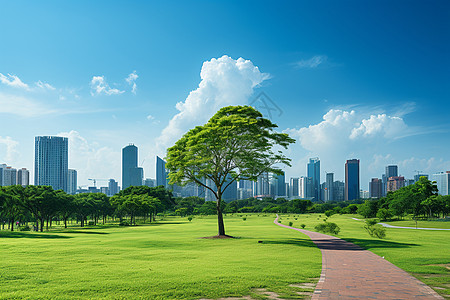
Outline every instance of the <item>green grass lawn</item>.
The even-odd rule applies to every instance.
[[[132,227],[70,228],[41,233],[0,231],[0,299],[40,298],[67,299],[137,299],[192,299],[250,295],[256,298],[262,298],[254,289],[263,288],[277,293],[284,298],[302,298],[295,292],[303,290],[289,285],[304,282],[317,282],[321,268],[321,253],[305,235],[273,225],[274,215],[260,217],[248,214],[246,222],[237,215],[224,218],[227,233],[241,238],[223,240],[199,239],[199,237],[211,236],[217,233],[216,217],[196,217],[190,222],[181,218],[167,218],[157,224]]]
[[[418,220],[417,222],[417,227],[422,228],[437,228],[450,229],[450,219],[447,221],[434,221]],[[416,227],[416,223],[414,220],[408,219],[407,220],[397,221],[392,221],[384,222],[384,223],[396,226],[411,227],[415,228]]]
[[[361,216],[337,215],[333,215],[327,221],[337,223],[341,230],[339,237],[354,243],[379,255],[384,256],[387,260],[411,274],[434,289],[442,295],[450,295],[450,231],[438,231],[403,229],[395,229],[387,228],[387,238],[382,240],[370,237],[363,227],[365,222],[351,219],[351,217],[362,218]],[[305,229],[314,231],[314,226],[322,222],[326,218],[324,214],[310,214],[308,215],[282,215],[282,223],[288,225],[289,222],[294,222],[293,226],[299,228],[301,224],[306,224]],[[408,226],[401,222],[389,222],[389,224],[401,226]],[[448,222],[430,222],[433,223],[443,223],[445,227]]]

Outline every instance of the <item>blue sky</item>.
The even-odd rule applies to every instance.
[[[69,167],[79,170],[79,185],[88,184],[87,178],[120,178],[121,148],[130,143],[137,144],[146,177],[154,178],[154,155],[161,155],[182,133],[195,125],[204,123],[220,106],[251,103],[263,91],[283,112],[271,117],[282,131],[288,132],[298,140],[288,151],[293,160],[293,167],[286,169],[287,177],[306,175],[306,162],[309,157],[320,156],[323,172],[335,172],[335,178],[343,180],[345,159],[361,158],[361,188],[366,188],[371,177],[381,177],[386,164],[398,164],[400,173],[411,179],[416,169],[428,173],[450,170],[450,60],[450,3],[446,1],[164,1],[157,2],[127,1],[0,1],[0,163],[33,170],[34,135],[64,135],[70,137]]]

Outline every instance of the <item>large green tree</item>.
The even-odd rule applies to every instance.
[[[229,106],[221,109],[203,126],[198,126],[188,132],[172,146],[168,149],[166,166],[169,170],[170,184],[185,184],[193,182],[211,191],[216,199],[216,207],[218,218],[218,236],[225,236],[225,230],[222,212],[222,197],[224,192],[234,181],[243,179],[256,181],[258,176],[265,172],[270,172],[276,174],[282,174],[281,169],[275,166],[282,164],[290,165],[290,159],[283,154],[281,149],[286,149],[294,140],[284,133],[278,133],[274,131],[277,125],[264,118],[260,112],[249,106]],[[210,180],[214,186],[206,184],[205,179]],[[275,151],[275,146],[281,150]]]

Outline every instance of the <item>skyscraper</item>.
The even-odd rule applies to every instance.
[[[35,139],[35,176],[34,181],[35,185],[52,186],[55,191],[61,189],[67,192],[68,174],[68,138],[55,136],[37,136]]]
[[[405,178],[402,176],[391,176],[393,177],[389,177],[387,183],[387,192],[392,191],[392,192],[397,190],[405,186]]]
[[[320,162],[319,158],[310,158],[309,162],[307,165],[307,177],[309,177],[312,179],[313,189],[313,193],[312,197],[317,201],[320,200],[320,189],[321,191],[320,184]]]
[[[73,169],[69,169],[68,172],[68,189],[67,193],[73,195],[77,194],[76,193],[77,187],[77,171]]]
[[[108,196],[112,196],[118,193],[119,191],[119,189],[118,182],[113,179],[109,179],[108,184]]]
[[[370,183],[369,184],[369,197],[372,198],[381,198],[383,194],[382,192],[383,186],[382,180],[378,178],[372,178]]]
[[[330,201],[334,201],[334,173],[326,173],[325,191],[324,200],[325,202]]]
[[[22,169],[17,170],[17,178],[16,183],[17,185],[21,185],[24,187],[29,185],[29,172],[26,168],[22,168]]]
[[[4,169],[3,170],[3,185],[6,186],[10,186],[15,185],[18,183],[16,182],[17,176],[17,170],[14,168],[8,166]]]
[[[308,199],[312,199],[313,197],[314,192],[314,188],[312,180],[312,178],[308,177],[301,176],[298,183],[299,187],[299,195],[301,198]]]
[[[396,165],[387,165],[385,169],[385,174],[387,178],[394,177],[398,176],[398,166]]]
[[[141,186],[143,177],[143,169],[138,167],[138,148],[134,144],[130,144],[122,149],[122,188],[125,189],[131,186]]]
[[[357,159],[350,159],[352,160],[347,160],[345,166],[345,200],[354,200],[359,198],[360,187],[359,172],[359,162],[361,162]]]
[[[433,174],[433,178],[436,182],[436,183],[438,190],[438,194],[441,195],[450,195],[450,171],[446,171],[448,172],[442,172]]]
[[[296,197],[300,196],[299,193],[299,178],[290,178],[290,197]]]
[[[169,186],[168,185],[168,175],[165,166],[166,162],[158,156],[156,156],[156,185],[158,186],[162,185],[165,187]]]

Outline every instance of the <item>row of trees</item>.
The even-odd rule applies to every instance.
[[[7,224],[12,231],[16,222],[24,223],[30,221],[35,222],[36,230],[43,231],[45,225],[47,230],[54,219],[63,221],[67,229],[67,220],[75,218],[84,227],[88,218],[96,225],[101,220],[105,223],[108,217],[119,217],[122,222],[122,217],[130,217],[130,223],[136,224],[136,217],[141,217],[152,220],[159,211],[171,208],[175,204],[171,193],[162,186],[153,188],[147,187],[130,187],[110,198],[102,193],[95,193],[70,195],[61,190],[54,191],[51,186],[31,186],[23,187],[17,184],[16,186],[0,187],[0,221],[3,227]]]
[[[394,217],[401,218],[411,213],[414,218],[436,218],[449,216],[450,210],[450,196],[446,196],[438,195],[436,185],[425,177],[421,177],[415,184],[400,189],[394,192],[389,192],[386,197],[378,199],[365,201],[357,210],[359,214],[367,218],[376,217],[382,220],[390,219]]]

